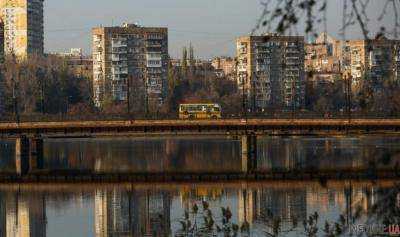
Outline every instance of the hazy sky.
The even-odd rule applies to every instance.
[[[133,0],[45,0],[45,45],[46,51],[66,51],[70,48],[83,48],[86,54],[91,52],[91,28],[100,25],[109,26],[113,24],[118,25],[124,22],[136,22],[145,26],[164,26],[169,28],[169,50],[172,57],[180,56],[182,46],[189,45],[189,41],[194,45],[196,56],[203,58],[208,58],[220,55],[234,56],[235,38],[241,35],[248,34],[255,25],[262,10],[260,0],[147,0],[143,1]],[[328,29],[333,36],[337,36],[341,23],[342,0],[329,0]],[[370,10],[370,29],[375,32],[381,24],[390,24],[392,19],[389,12],[385,22],[377,24],[378,10],[383,7],[382,0],[372,0]],[[361,37],[359,30],[354,29],[349,32],[348,37],[353,38]]]

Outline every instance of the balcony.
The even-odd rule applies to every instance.
[[[148,53],[147,55],[146,53],[146,57],[147,61],[154,60],[159,61],[163,60],[162,59],[161,53]]]
[[[111,44],[113,48],[127,47],[127,43],[126,40],[118,39],[112,39]]]
[[[247,72],[247,65],[239,65],[238,68],[238,72]]]
[[[112,48],[112,53],[115,54],[127,54],[128,51],[127,48],[123,47],[116,47]]]
[[[113,62],[120,61],[126,61],[127,59],[127,57],[126,56],[122,56],[117,54],[112,54],[111,59]]]
[[[128,68],[126,67],[112,67],[111,71],[114,76],[116,75],[127,74],[128,74]]]
[[[262,64],[257,64],[256,67],[256,71],[267,71],[268,69],[268,67],[266,65]]]
[[[160,60],[147,60],[146,66],[152,68],[152,67],[159,68],[157,67],[162,67],[162,61]]]
[[[161,48],[162,46],[162,44],[160,43],[150,42],[146,42],[146,44],[145,44],[147,48]]]

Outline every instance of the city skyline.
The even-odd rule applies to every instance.
[[[220,55],[235,56],[235,42],[237,37],[249,34],[254,27],[262,11],[262,7],[259,1],[221,0],[222,1],[209,0],[198,2],[188,2],[180,0],[173,0],[167,1],[153,0],[138,4],[139,1],[120,0],[117,4],[102,0],[96,1],[96,12],[89,2],[85,2],[74,0],[67,1],[63,0],[58,1],[48,0],[44,2],[45,8],[45,52],[61,52],[66,51],[70,48],[83,48],[85,54],[91,55],[91,29],[98,26],[118,26],[125,22],[149,26],[169,27],[169,53],[174,59],[181,56],[182,47],[192,43],[195,49],[196,56],[200,58],[212,58]],[[337,0],[336,4],[329,1],[328,22],[328,32],[336,38],[340,38],[338,34],[341,26],[341,17],[339,22],[334,21],[340,16],[342,0]],[[381,23],[375,23],[381,11],[375,11],[382,8],[381,4],[371,1],[368,13],[371,20],[369,27],[372,35],[379,30],[381,24],[389,27],[393,24],[390,11]],[[347,31],[347,39],[363,38],[358,26],[354,26]],[[300,25],[299,30],[300,36],[302,31]],[[60,22],[59,18],[66,19]],[[320,27],[318,31],[324,31]]]

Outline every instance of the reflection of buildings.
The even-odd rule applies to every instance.
[[[147,191],[139,192],[125,192],[113,190],[114,191],[96,191],[95,198],[95,232],[97,237],[114,236],[169,236],[170,228],[170,207],[171,199],[168,193]]]
[[[44,197],[41,195],[31,195],[16,193],[7,193],[9,194],[2,195],[0,213],[1,211],[0,222],[0,232],[1,236],[12,237],[41,237],[46,236],[46,218]]]
[[[345,137],[335,138],[320,138],[316,137],[306,138],[288,137],[290,138],[274,137],[266,137],[258,140],[259,144],[257,152],[258,156],[258,169],[261,171],[280,170],[287,170],[289,171],[303,169],[311,169],[321,171],[343,170],[348,171],[360,170],[370,168],[373,163],[378,167],[393,168],[400,157],[396,158],[397,151],[393,149],[391,144],[397,144],[398,140],[389,138],[384,141],[373,138]],[[382,158],[390,155],[392,158],[388,164],[383,164]]]
[[[300,221],[305,220],[307,217],[307,215],[306,188],[302,189],[263,189],[257,192],[257,199],[259,206],[259,210],[257,210],[257,220],[262,222],[266,222],[270,221],[274,218],[280,218],[283,223],[289,223],[295,218]]]
[[[305,163],[306,157],[306,151],[303,140],[294,138],[287,139],[283,138],[270,138],[266,139],[259,139],[258,156],[259,168],[268,170],[272,169],[279,170],[290,170],[302,168]]]
[[[252,224],[254,220],[255,216],[255,212],[258,206],[255,199],[256,195],[255,191],[243,189],[244,190],[238,190],[238,222],[239,226],[246,222],[250,224]]]

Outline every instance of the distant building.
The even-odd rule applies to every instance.
[[[91,57],[87,57],[83,56],[78,58],[73,57],[68,60],[68,66],[70,69],[74,74],[75,75],[79,77],[90,78],[90,80],[93,76],[93,61]]]
[[[262,35],[264,36],[250,36],[240,37],[237,41],[237,80],[239,88],[244,91],[247,96],[248,103],[253,110],[262,110],[268,108],[304,108],[305,100],[304,45],[304,37],[297,36]]]
[[[342,42],[333,38],[329,36],[325,33],[321,33],[314,43],[306,44],[305,47],[305,51],[306,55],[305,60],[305,68],[307,75],[307,79],[316,82],[324,81],[328,81],[332,82],[341,77],[341,70]]]
[[[101,106],[105,99],[110,99],[117,101],[127,101],[128,79],[129,78],[143,82],[146,93],[149,103],[156,105],[161,105],[165,96],[167,80],[168,58],[168,28],[143,27],[133,24],[125,24],[120,27],[104,27],[94,28],[92,32],[93,36],[93,76],[94,98],[96,106]]]
[[[236,74],[235,76],[236,63],[234,59],[229,57],[217,57],[212,60],[212,65],[217,72],[222,72],[221,76],[224,77],[228,77],[232,79],[235,79]]]
[[[345,42],[343,57],[348,59],[345,65],[345,67],[352,77],[352,83],[353,89],[357,90],[360,86],[363,80],[367,79],[375,85],[381,85],[384,80],[392,80],[399,81],[400,57],[400,41],[387,39],[386,37],[378,37],[380,38],[365,40],[350,40]]]
[[[57,53],[56,55],[66,59],[68,67],[73,74],[78,77],[82,77],[92,79],[93,73],[93,61],[91,57],[86,56],[83,54],[83,50],[80,48],[72,48],[71,47],[70,52],[62,53]]]
[[[44,51],[44,40],[43,17],[43,0],[0,0],[0,16],[4,23],[4,47],[6,55],[11,54],[20,57],[25,57],[29,55],[36,54],[42,55]]]

